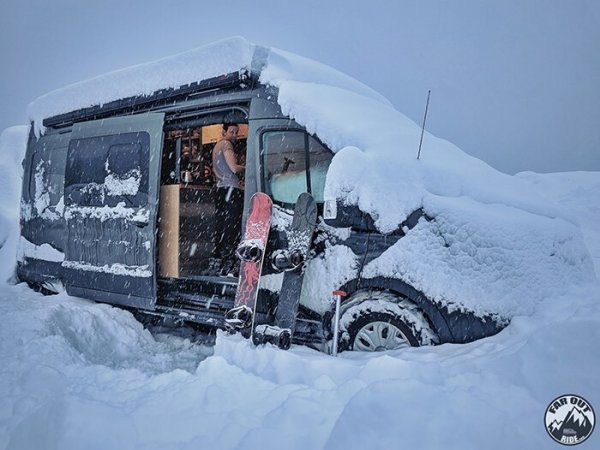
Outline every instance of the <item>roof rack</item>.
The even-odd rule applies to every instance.
[[[108,117],[117,113],[132,113],[146,110],[190,97],[203,92],[245,85],[250,79],[248,72],[244,70],[226,74],[196,82],[176,88],[161,89],[147,96],[134,96],[109,102],[101,105],[97,105],[50,117],[43,120],[43,126],[57,128],[67,126],[79,121],[99,119]]]

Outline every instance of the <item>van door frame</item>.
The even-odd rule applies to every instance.
[[[289,119],[279,118],[261,119],[251,121],[252,126],[249,130],[249,137],[251,132],[254,140],[253,143],[256,149],[255,154],[254,167],[256,191],[267,192],[267,187],[265,184],[265,170],[262,152],[264,151],[263,144],[263,136],[269,132],[300,132],[304,134],[305,157],[306,173],[306,191],[312,195],[312,163],[309,152],[309,140],[311,136],[328,150],[333,156],[333,152],[315,136],[310,134],[304,127]],[[284,203],[273,198],[274,202],[287,209],[293,209],[294,203]]]

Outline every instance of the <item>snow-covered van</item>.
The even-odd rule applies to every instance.
[[[342,304],[340,327],[342,348],[368,351],[437,343],[466,342],[497,333],[516,314],[527,313],[550,290],[591,277],[591,266],[577,228],[541,202],[524,195],[518,180],[497,172],[448,143],[425,133],[422,158],[416,159],[420,129],[379,94],[354,79],[306,58],[233,38],[163,60],[118,71],[47,94],[30,104],[31,130],[24,163],[18,277],[44,293],[66,289],[67,294],[130,308],[147,316],[223,328],[225,312],[232,307],[238,279],[208,272],[209,257],[215,244],[215,196],[210,154],[224,123],[240,124],[239,142],[245,162],[245,220],[250,197],[256,192],[266,192],[275,203],[257,310],[256,323],[269,323],[273,320],[283,276],[271,267],[269,254],[286,246],[284,230],[290,226],[294,201],[302,191],[311,193],[318,203],[319,221],[306,269],[294,341],[327,350],[332,338],[333,290],[348,292]],[[186,148],[195,148],[197,169],[192,177],[181,162]]]

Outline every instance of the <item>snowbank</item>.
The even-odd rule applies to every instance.
[[[569,217],[580,226],[587,246],[595,262],[596,273],[600,273],[600,225],[600,176],[600,172],[571,172],[544,174],[539,174],[532,172],[524,172],[516,175],[516,177],[529,183],[533,191],[547,200],[558,204],[563,213]]]
[[[381,354],[342,353],[337,359],[299,346],[285,352],[269,345],[257,348],[239,336],[219,335],[213,349],[172,336],[151,336],[125,311],[60,295],[46,299],[20,285],[0,290],[0,311],[5,325],[0,328],[0,449],[134,449],[261,448],[270,449],[343,448],[350,449],[406,447],[424,449],[503,449],[518,444],[518,448],[549,448],[553,445],[543,426],[544,409],[557,394],[578,393],[595,406],[600,403],[600,383],[596,376],[600,355],[593,347],[600,337],[600,310],[596,290],[574,289],[565,298],[548,298],[532,317],[518,317],[499,335],[469,344],[405,349]],[[597,430],[588,444],[598,440]]]
[[[478,314],[495,316],[499,319],[532,313],[536,305],[544,298],[565,292],[572,286],[588,282],[594,279],[593,267],[579,230],[565,220],[526,213],[518,208],[495,204],[481,204],[467,197],[445,198],[431,195],[424,200],[425,211],[437,218],[430,222],[422,220],[411,232],[377,259],[366,266],[363,275],[368,278],[380,275],[400,277],[433,299],[443,299],[449,309],[474,311]]]
[[[4,130],[0,136],[0,260],[0,284],[13,275],[15,264],[14,259],[16,255],[19,238],[19,210],[22,181],[22,168],[21,163],[23,159],[27,142],[29,127],[25,126],[16,126]]]

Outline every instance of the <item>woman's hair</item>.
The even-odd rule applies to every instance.
[[[227,132],[228,128],[233,126],[238,127],[238,124],[234,123],[227,123],[223,124],[223,131],[226,132]]]

